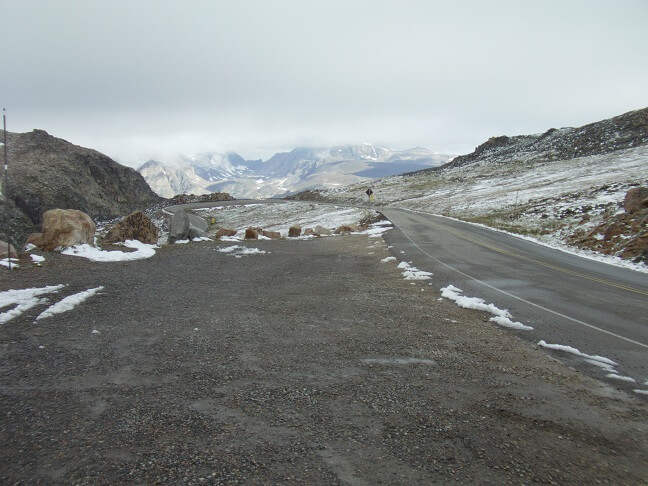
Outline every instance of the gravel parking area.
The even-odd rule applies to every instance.
[[[524,484],[645,484],[648,480],[648,408],[644,402],[574,371],[519,338],[487,321],[490,316],[461,309],[440,297],[437,286],[426,281],[405,282],[394,262],[380,262],[390,254],[382,238],[348,235],[303,241],[209,242],[164,246],[152,259],[123,263],[101,264],[57,254],[48,255],[43,266],[0,273],[0,291],[63,284],[67,286],[50,300],[101,286],[104,290],[68,312],[35,321],[44,304],[0,326],[0,484]],[[217,251],[236,244],[265,251],[248,254]]]

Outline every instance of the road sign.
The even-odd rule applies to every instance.
[[[368,190],[367,188],[366,194],[369,196],[371,196],[373,193],[372,189],[370,187]]]

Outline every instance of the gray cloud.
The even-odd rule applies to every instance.
[[[491,135],[536,132],[555,126],[578,125],[648,105],[645,88],[648,84],[647,30],[648,2],[641,0],[604,1],[551,0],[540,2],[500,1],[310,1],[161,1],[24,0],[3,3],[0,28],[6,43],[0,87],[0,102],[9,109],[11,130],[22,131],[38,127],[79,144],[89,145],[129,163],[142,157],[208,149],[235,149],[250,157],[305,143],[377,142],[399,146],[424,145],[439,151],[466,152]]]

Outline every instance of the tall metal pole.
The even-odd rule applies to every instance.
[[[8,188],[8,173],[7,138],[6,115],[6,109],[3,107],[3,136],[4,158],[4,182],[5,204],[5,234],[7,241],[7,255],[8,267],[11,272],[12,267],[11,265],[10,218]]]

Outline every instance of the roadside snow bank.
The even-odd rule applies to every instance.
[[[401,273],[406,280],[429,280],[433,274],[430,272],[420,270],[406,262],[400,262],[397,267],[403,270]]]
[[[508,310],[500,309],[493,304],[486,304],[483,299],[475,297],[469,297],[462,295],[463,291],[452,285],[440,289],[442,290],[442,297],[446,298],[455,302],[459,307],[483,311],[493,314],[495,316],[489,319],[489,320],[501,326],[513,329],[522,330],[533,330],[534,328],[512,320],[512,316]]]

